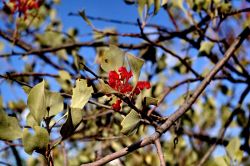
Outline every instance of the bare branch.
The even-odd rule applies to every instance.
[[[155,140],[155,144],[157,151],[160,161],[160,166],[166,166],[164,158],[164,156],[161,145],[160,140],[159,138]]]

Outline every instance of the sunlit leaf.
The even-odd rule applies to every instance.
[[[43,153],[45,152],[49,142],[49,134],[46,129],[39,126],[34,126],[34,128],[35,134],[33,135],[30,133],[28,128],[24,128],[23,132],[23,136],[22,140],[24,147],[25,152],[29,154],[33,154],[31,153],[35,150],[36,152]]]
[[[136,85],[138,81],[140,75],[141,69],[144,63],[144,60],[141,59],[130,54],[127,54],[127,58],[131,69],[133,74],[133,79],[134,85]]]
[[[1,52],[4,48],[4,45],[1,41],[0,43],[0,50]]]
[[[64,100],[62,96],[60,94],[55,92],[45,91],[46,99],[46,109],[49,116],[53,116],[57,114],[63,110],[64,105],[63,100]]]
[[[124,52],[117,47],[118,46],[111,45],[107,51],[106,50],[104,54],[101,58],[101,66],[103,70],[107,72],[115,70],[118,70],[119,67],[123,66],[124,62]]]
[[[31,113],[29,113],[26,118],[26,122],[27,126],[34,127],[35,126],[39,126],[40,125],[34,118]]]
[[[151,97],[145,97],[144,100],[144,102],[146,106],[151,105],[157,105],[158,103],[158,99]]]
[[[49,47],[55,47],[60,45],[61,43],[62,45],[63,35],[62,37],[61,33],[59,33],[52,31],[46,31],[42,34],[38,34],[37,32],[36,37],[38,41],[39,41],[42,46]]]
[[[202,42],[200,47],[199,51],[201,55],[204,54],[209,55],[210,54],[212,49],[214,45],[214,43],[213,42],[205,41],[206,42]]]
[[[240,150],[241,143],[240,142],[240,138],[234,137],[236,138],[231,139],[228,144],[226,148],[228,154],[230,158],[233,158],[231,159],[236,160],[241,161],[241,160],[243,156],[243,151]]]
[[[143,12],[145,8],[145,6],[147,3],[147,1],[145,0],[138,0],[138,12],[140,17],[142,18],[143,16]]]
[[[161,5],[161,0],[154,0],[154,14],[157,14],[160,9]]]
[[[154,0],[147,0],[147,3],[148,7],[149,7],[154,4]]]
[[[125,117],[121,123],[122,128],[121,132],[126,135],[130,135],[135,133],[137,131],[140,121],[140,116],[136,111],[132,110],[131,110],[129,114]]]
[[[115,93],[117,93],[117,91],[116,91],[107,84],[102,80],[100,78],[99,83],[97,87],[99,92],[106,94]]]
[[[68,91],[72,90],[71,89],[71,76],[67,71],[63,70],[59,70],[58,72],[59,76],[59,78],[57,78],[57,80],[60,84],[63,90]]]
[[[216,157],[214,160],[217,166],[229,166],[229,162],[228,164],[227,161],[225,157],[219,156],[221,157]]]
[[[45,90],[45,83],[43,80],[42,82],[33,87],[30,92],[28,96],[28,101],[27,103],[30,110],[31,115],[33,116],[36,121],[40,124],[41,121],[46,114],[46,107]]]
[[[168,0],[162,0],[161,5],[162,6],[166,5],[168,2]]]
[[[71,108],[77,108],[82,109],[83,107],[88,101],[91,96],[92,92],[93,94],[93,89],[92,87],[87,85],[87,80],[82,79],[78,79],[77,81],[76,79],[76,85],[74,89],[73,87],[73,91],[71,104]]]
[[[59,70],[58,72],[59,76],[62,80],[71,80],[71,76],[70,75],[67,71],[63,70]]]
[[[1,108],[0,111],[0,139],[3,140],[14,140],[22,137],[22,131],[18,123],[18,121],[15,117],[11,117],[6,114]]]

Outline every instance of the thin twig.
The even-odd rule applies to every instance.
[[[155,144],[159,158],[160,162],[160,166],[166,166],[165,159],[164,161],[164,156],[161,145],[160,140],[159,138],[155,140]]]

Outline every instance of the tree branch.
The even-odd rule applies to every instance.
[[[187,112],[192,105],[197,99],[201,94],[203,91],[209,84],[215,75],[222,69],[225,64],[242,43],[249,35],[250,31],[249,27],[246,27],[243,31],[239,36],[232,44],[226,52],[224,56],[214,67],[205,77],[204,79],[196,89],[195,91],[189,99],[176,111],[171,115],[169,117],[156,131],[156,132],[149,136],[135,143],[116,152],[106,156],[92,163],[86,164],[81,165],[84,166],[93,166],[102,165],[107,163],[113,160],[123,156],[136,150],[147,145],[151,144],[170,128],[175,122],[177,120],[185,113]]]
[[[155,140],[155,144],[159,158],[160,162],[160,166],[166,166],[164,158],[164,154],[163,154],[161,145],[160,140],[159,138]]]

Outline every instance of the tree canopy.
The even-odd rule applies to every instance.
[[[250,165],[250,73],[249,38],[250,6],[249,1],[227,0],[121,0],[72,2],[56,0],[2,0],[0,6],[0,39],[0,156],[0,164],[9,165],[66,165],[94,166],[99,165],[178,165],[182,166],[201,165],[213,166]]]

